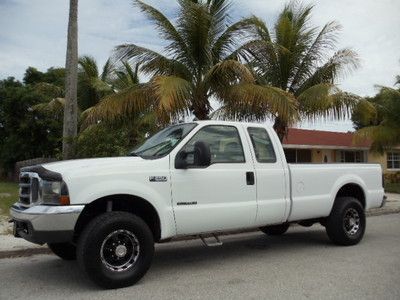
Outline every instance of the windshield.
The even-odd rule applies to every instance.
[[[146,159],[154,159],[162,157],[170,153],[175,147],[186,135],[190,133],[197,124],[193,123],[188,123],[171,126],[166,128],[157,133],[148,139],[140,146],[134,150],[129,154],[132,156],[139,156]]]

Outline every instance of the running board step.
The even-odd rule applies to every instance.
[[[213,247],[222,246],[223,244],[220,240],[218,236],[214,234],[213,234],[210,236],[205,237],[201,235],[199,236],[205,246],[209,247]],[[212,236],[215,240],[216,241],[211,243],[205,239],[211,238]]]

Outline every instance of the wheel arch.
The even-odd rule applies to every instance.
[[[360,201],[360,202],[364,209],[366,208],[366,196],[365,192],[363,188],[360,184],[352,182],[344,184],[340,187],[335,196],[334,203],[336,203],[336,201],[340,201],[338,199],[345,197],[351,197],[355,198]]]
[[[76,241],[87,224],[97,216],[110,210],[113,211],[122,211],[131,213],[136,215],[143,219],[143,220],[149,227],[153,234],[154,239],[157,243],[161,238],[161,219],[155,207],[147,200],[141,197],[129,194],[114,194],[99,198],[86,205],[79,217],[74,228],[74,241]]]

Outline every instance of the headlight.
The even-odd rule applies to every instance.
[[[39,200],[42,204],[53,205],[69,205],[68,189],[65,183],[63,182],[52,181],[42,180],[40,185],[39,194]]]

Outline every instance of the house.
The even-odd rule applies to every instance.
[[[354,133],[349,132],[345,133],[341,132],[336,132],[290,128],[286,137],[283,142],[283,145],[287,160],[291,163],[331,163],[335,162],[348,163],[380,163],[384,172],[400,171],[400,147],[394,149],[383,154],[378,154],[370,151],[371,141],[354,142]]]

